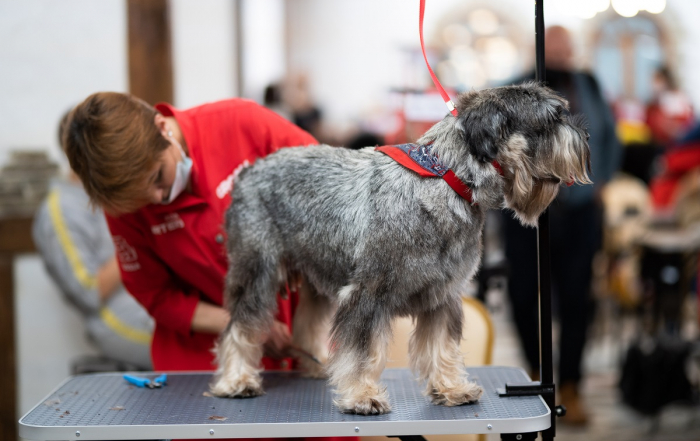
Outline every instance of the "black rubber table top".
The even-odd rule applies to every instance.
[[[476,367],[467,369],[471,379],[483,386],[485,391],[479,402],[455,407],[435,406],[422,394],[423,384],[415,380],[413,375],[408,369],[386,369],[381,380],[387,387],[392,407],[391,413],[375,416],[362,416],[342,413],[332,404],[333,393],[324,380],[306,379],[293,372],[263,372],[265,395],[256,398],[236,399],[213,397],[207,392],[212,373],[170,373],[166,386],[157,390],[134,387],[124,380],[121,373],[91,374],[69,378],[20,420],[20,436],[29,439],[63,440],[71,439],[159,439],[196,438],[277,437],[350,436],[375,435],[415,435],[461,433],[504,433],[538,431],[549,428],[549,409],[540,397],[499,397],[495,391],[507,382],[526,382],[528,378],[522,369],[508,367]],[[156,378],[157,374],[138,373],[134,375]]]

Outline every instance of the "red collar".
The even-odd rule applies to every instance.
[[[429,146],[423,146],[415,144],[400,144],[402,145],[376,147],[375,150],[384,153],[396,161],[403,166],[417,173],[423,177],[440,177],[447,182],[449,186],[463,198],[473,205],[473,194],[471,189],[468,185],[458,178],[454,172],[442,164],[438,156],[434,154],[430,151]],[[493,160],[492,164],[501,176],[503,173],[499,163]]]

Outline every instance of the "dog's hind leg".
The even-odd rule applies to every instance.
[[[231,322],[228,328],[221,336],[215,350],[218,367],[214,377],[214,381],[210,386],[211,391],[214,395],[224,397],[246,397],[262,395],[263,391],[259,365],[262,357],[262,343],[253,332],[242,327],[238,324]]]
[[[426,395],[430,397],[433,403],[449,406],[454,406],[478,400],[484,390],[475,383],[468,381],[462,355],[459,346],[462,334],[463,314],[460,297],[454,297],[446,304],[435,310],[422,312],[416,316],[416,326],[410,340],[409,347],[409,357],[411,361],[411,366],[421,379],[427,380]]]
[[[314,287],[306,282],[299,287],[299,303],[295,311],[292,334],[293,344],[315,357],[321,364],[317,363],[309,358],[304,356],[298,357],[300,368],[306,376],[317,378],[326,378],[324,369],[328,356],[328,340],[330,328],[330,321],[333,308],[329,298],[317,293]]]
[[[329,380],[338,395],[334,402],[343,412],[367,415],[388,413],[391,409],[385,387],[378,382],[386,362],[386,355],[388,343],[391,338],[391,321],[373,301],[373,295],[355,288],[351,285],[343,288],[340,295],[340,304],[334,318],[331,345],[331,353],[328,366]]]
[[[277,260],[268,256],[232,262],[227,276],[225,292],[226,298],[225,302],[231,315],[231,321],[226,329],[221,335],[214,351],[216,355],[218,367],[214,377],[214,381],[210,386],[211,392],[216,396],[242,397],[262,395],[261,361],[263,354],[264,337],[270,330],[277,305],[276,294],[279,283],[279,265]]]

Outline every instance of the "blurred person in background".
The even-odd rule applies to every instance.
[[[650,183],[651,198],[656,214],[662,217],[673,216],[673,211],[675,210],[680,186],[683,180],[689,173],[698,171],[700,167],[700,122],[696,124],[687,130],[685,134],[676,141],[668,145],[668,148],[661,157],[658,173],[654,175]]]
[[[80,366],[73,366],[74,374],[100,370],[150,370],[152,366],[150,356],[150,345],[154,324],[147,312],[125,289],[122,285],[112,240],[102,209],[90,206],[89,199],[77,175],[71,170],[66,178],[53,181],[49,194],[35,214],[33,226],[33,238],[49,274],[65,296],[84,316],[86,330],[90,341],[95,344],[103,360],[82,359]],[[59,127],[59,141],[67,118],[66,113]]]
[[[653,79],[654,96],[647,108],[646,118],[652,137],[652,141],[662,153],[656,163],[655,173],[649,183],[654,209],[659,216],[673,216],[679,184],[686,174],[700,167],[700,150],[697,143],[700,138],[700,125],[694,121],[692,105],[688,96],[680,89],[676,80],[669,67],[663,66],[656,70]]]
[[[364,131],[360,131],[353,136],[349,138],[347,142],[345,143],[345,147],[350,149],[357,150],[370,146],[370,147],[383,146],[384,144],[384,138],[380,134]]]
[[[323,120],[323,113],[321,109],[313,100],[310,90],[308,78],[306,74],[298,74],[290,76],[285,80],[282,92],[282,97],[285,104],[291,111],[291,121],[296,125],[310,134],[323,142],[329,141],[328,136],[324,133]]]
[[[288,105],[283,101],[283,86],[279,83],[270,83],[265,87],[263,97],[263,105],[267,108],[273,111],[288,120],[293,119]]]
[[[562,186],[556,200],[550,205],[551,267],[555,310],[558,314],[560,329],[558,356],[558,391],[561,403],[568,409],[563,421],[573,425],[587,424],[588,416],[580,397],[579,387],[582,376],[582,356],[587,336],[587,329],[593,314],[593,301],[591,293],[592,261],[601,241],[602,215],[601,189],[617,170],[621,155],[621,147],[616,137],[613,115],[600,90],[597,81],[589,74],[575,69],[572,37],[568,30],[559,26],[552,26],[545,31],[545,82],[569,101],[571,114],[583,114],[587,118],[591,156],[591,175],[594,185],[566,187]],[[538,300],[537,229],[522,227],[507,210],[503,212],[503,227],[506,256],[510,270],[508,289],[514,319],[533,378],[539,379]],[[535,78],[533,73],[522,80]]]
[[[681,139],[689,130],[694,120],[692,105],[688,96],[680,89],[674,76],[668,66],[661,66],[655,71],[652,82],[653,97],[646,110],[646,122],[650,129],[653,142],[657,145],[665,148]]]

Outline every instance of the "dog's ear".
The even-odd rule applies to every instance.
[[[535,182],[533,178],[533,165],[527,153],[528,147],[528,141],[521,135],[513,135],[505,144],[500,158],[501,164],[504,168],[505,175],[507,179],[506,190],[506,201],[508,206],[517,212],[521,212],[526,208],[531,197]]]
[[[499,146],[504,136],[504,126],[506,119],[501,110],[493,103],[486,101],[477,107],[468,107],[462,112],[458,116],[461,126],[464,140],[469,149],[471,154],[475,156],[480,162],[490,162],[497,158]]]

